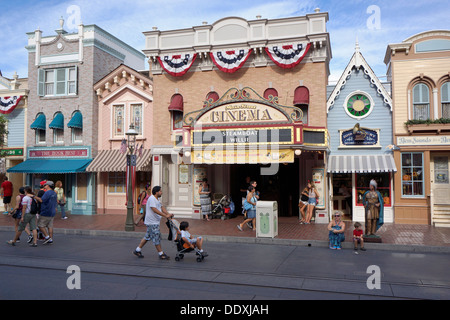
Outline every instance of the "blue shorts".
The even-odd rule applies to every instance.
[[[308,203],[310,205],[316,205],[316,198],[309,198]]]
[[[152,241],[155,246],[161,244],[161,237],[160,226],[158,225],[148,225],[147,227],[147,231],[144,237],[145,240],[148,241]]]

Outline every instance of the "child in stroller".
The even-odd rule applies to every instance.
[[[189,231],[189,222],[184,221],[179,224],[179,228],[175,225],[179,223],[173,219],[169,221],[173,230],[174,229],[173,233],[176,233],[175,242],[177,246],[177,253],[175,259],[177,262],[184,258],[184,254],[193,251],[195,251],[198,256],[197,258],[197,262],[202,262],[204,258],[209,255],[202,249],[203,241],[202,237],[193,238]]]

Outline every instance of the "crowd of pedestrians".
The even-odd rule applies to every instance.
[[[8,212],[15,221],[15,237],[11,240],[7,241],[7,244],[14,246],[20,241],[20,237],[24,230],[28,236],[27,241],[31,247],[37,247],[38,233],[42,234],[43,244],[53,244],[53,221],[56,214],[57,203],[60,203],[63,219],[65,216],[61,201],[65,201],[65,197],[61,197],[59,201],[57,192],[55,192],[55,185],[53,181],[42,181],[40,184],[41,188],[36,196],[33,192],[31,187],[27,186],[19,188],[19,194],[16,198],[16,206]],[[59,188],[62,188],[59,181],[58,182]]]

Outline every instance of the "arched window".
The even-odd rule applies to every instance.
[[[426,120],[430,119],[430,89],[425,83],[419,83],[414,86],[413,91],[413,120]]]
[[[172,125],[173,130],[180,129],[181,129],[183,125],[184,109],[184,100],[182,95],[180,94],[176,94],[171,97],[171,102],[168,109],[171,113],[171,117]]]
[[[269,88],[265,90],[264,94],[264,98],[268,100],[269,100],[269,96],[278,97],[278,93],[276,89],[272,88]]]
[[[297,107],[301,109],[303,113],[303,117],[302,122],[307,125],[308,123],[308,119],[309,99],[309,89],[304,86],[300,86],[295,89],[294,95],[294,99],[293,104]]]
[[[214,103],[219,100],[219,96],[217,92],[213,91],[212,91],[207,94],[206,99],[208,101],[212,99],[212,103]]]
[[[442,111],[441,109],[442,114],[442,118],[450,119],[450,82],[447,82],[443,84],[441,88],[441,105]]]
[[[56,144],[63,144],[64,142],[64,116],[61,112],[57,112],[54,116],[54,117],[52,121],[49,126],[49,128],[53,130],[53,143]]]

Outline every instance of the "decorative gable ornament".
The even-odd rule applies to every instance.
[[[252,49],[241,49],[243,50],[238,50],[220,51],[210,52],[210,55],[213,62],[221,71],[228,73],[233,73],[240,69],[243,66],[250,56]]]
[[[188,54],[167,55],[162,57],[157,57],[158,60],[162,68],[169,74],[175,77],[180,77],[187,73],[193,64],[196,59],[197,54],[186,53]]]
[[[0,113],[5,114],[9,114],[14,110],[21,100],[22,98],[22,96],[13,96],[11,97],[0,97]]]
[[[286,69],[292,68],[296,66],[301,62],[308,52],[312,43],[301,43],[286,45],[277,45],[266,47],[266,51],[269,56],[274,63],[280,67]]]

